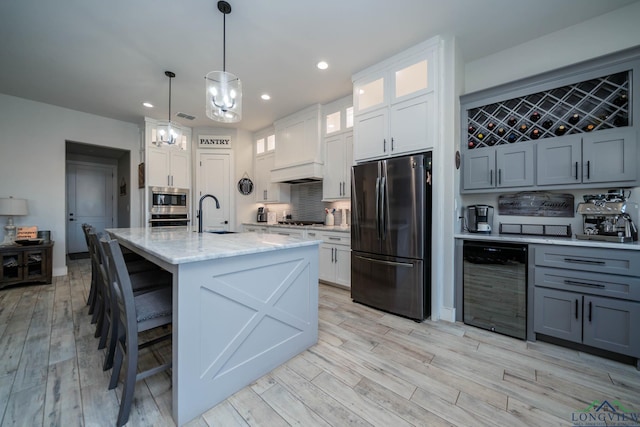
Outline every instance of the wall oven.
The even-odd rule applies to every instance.
[[[190,223],[189,210],[190,191],[187,189],[168,187],[150,187],[150,210],[149,223],[151,227],[170,226],[185,226]]]

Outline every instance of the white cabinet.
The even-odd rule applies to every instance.
[[[279,120],[274,123],[275,131],[275,140],[277,147],[275,154],[274,168],[271,179],[275,182],[287,182],[302,179],[322,179],[322,169],[323,163],[322,158],[321,131],[321,105],[315,105]]]
[[[354,157],[356,161],[361,161],[421,151],[434,147],[438,132],[437,107],[438,95],[440,38],[436,37],[420,44],[385,61],[367,69],[353,76],[354,90]]]
[[[351,167],[353,163],[353,132],[349,131],[333,136],[325,138],[325,158],[323,188],[323,200],[329,200],[349,199],[351,194]]]
[[[246,225],[243,225],[243,232],[249,232],[268,233],[270,229],[266,226],[248,225],[244,224]]]
[[[256,179],[256,202],[267,203],[288,203],[290,199],[290,184],[282,184],[272,183],[271,175],[275,159],[275,152],[264,155],[255,157],[255,170],[254,174]]]
[[[167,129],[167,122],[145,118],[145,130],[146,174],[146,186],[190,188],[191,184],[191,153],[189,145],[191,138],[191,129],[174,126],[174,130],[178,130],[178,135],[174,143],[169,144],[166,137]]]
[[[350,233],[334,232],[319,232],[319,237],[324,242],[320,245],[319,274],[319,279],[328,282],[339,285],[343,287],[350,287],[351,279],[351,260],[350,237]]]
[[[148,148],[148,153],[147,157],[148,165],[148,177],[147,181],[149,186],[190,188],[190,160],[189,153],[168,148]]]

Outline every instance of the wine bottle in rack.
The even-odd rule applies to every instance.
[[[504,128],[502,127],[500,127],[499,129],[498,127],[497,134],[502,137],[503,136],[504,136],[506,132]]]
[[[496,144],[497,141],[495,137],[492,136],[487,139],[486,143],[488,146],[492,146]]]
[[[509,118],[507,122],[509,126],[511,126],[513,127],[517,122],[516,118],[512,116],[512,117]]]
[[[536,122],[540,119],[541,116],[540,115],[537,111],[535,111],[531,114],[530,119],[531,121]]]
[[[474,140],[472,139],[474,138],[470,138],[468,142],[468,148],[473,149],[475,146],[476,145]]]
[[[485,135],[481,132],[476,135],[476,137],[479,139],[477,140],[481,140],[482,141],[485,137]]]
[[[580,118],[579,114],[575,113],[568,119],[568,122],[573,125],[577,124],[579,122]]]
[[[510,133],[507,138],[507,141],[510,143],[514,143],[517,139],[517,135],[514,133]]]
[[[590,123],[588,124],[581,129],[585,132],[591,132],[595,127],[595,125]]]
[[[489,131],[493,131],[494,127],[495,129],[495,124],[493,122],[489,122],[487,125],[487,128]]]
[[[552,127],[553,123],[551,120],[546,120],[542,122],[542,127],[546,129],[550,129]]]
[[[472,125],[469,125],[468,129],[468,133],[470,134],[474,134],[476,132],[476,128]]]
[[[535,129],[535,128],[531,131],[530,136],[530,138],[534,140],[540,138],[541,134],[541,132],[539,129]]]
[[[625,105],[628,101],[628,95],[624,92],[623,92],[614,100],[614,104],[617,106],[621,106]]]
[[[528,126],[527,125],[523,123],[519,128],[520,132],[522,133],[526,133],[528,129]]]
[[[614,126],[619,127],[629,126],[628,125],[628,120],[627,116],[622,114],[619,114],[614,117],[613,122]]]
[[[560,136],[565,134],[567,130],[567,128],[563,125],[559,125],[554,132],[555,135]]]

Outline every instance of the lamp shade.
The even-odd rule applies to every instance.
[[[19,216],[28,215],[27,199],[19,199],[10,197],[8,198],[0,198],[0,215],[9,216]]]
[[[234,123],[240,121],[242,116],[242,87],[240,79],[233,74],[223,71],[211,71],[205,76],[206,88],[206,115],[211,119],[220,122]]]

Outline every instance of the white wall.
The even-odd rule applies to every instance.
[[[628,6],[555,32],[469,63],[465,64],[465,93],[469,93],[572,64],[635,46],[640,45],[640,1]]]
[[[65,256],[66,252],[65,177],[65,141],[67,140],[122,149],[131,151],[131,177],[137,177],[137,165],[140,161],[139,149],[140,133],[137,125],[14,97],[0,94],[0,197],[13,196],[28,199],[29,216],[15,218],[16,225],[36,225],[39,229],[50,230],[55,241],[53,260],[53,276],[65,275],[67,271]],[[139,226],[139,192],[131,191],[131,226]],[[3,238],[4,231],[0,226],[0,232]],[[6,219],[2,217],[0,222],[4,223]]]

